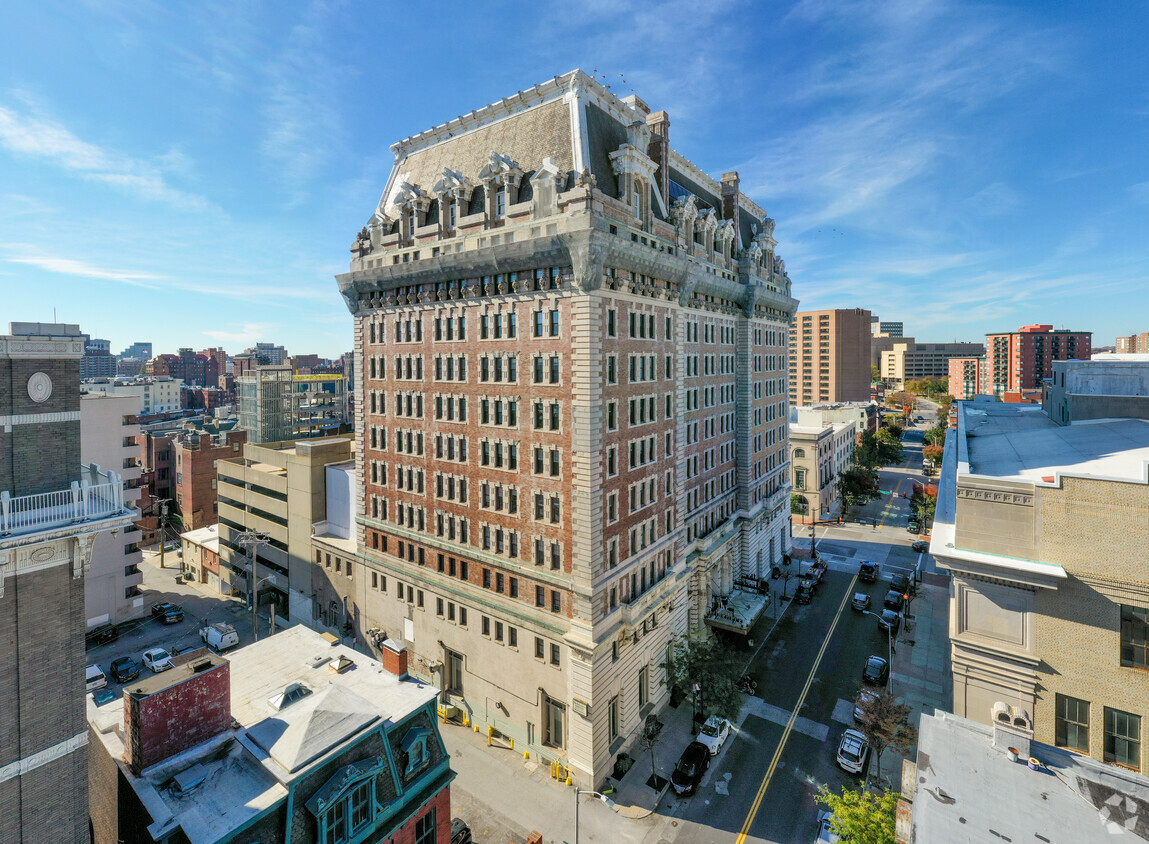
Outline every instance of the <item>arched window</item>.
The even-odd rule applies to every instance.
[[[794,450],[793,457],[796,459],[805,457],[804,449],[796,448]]]

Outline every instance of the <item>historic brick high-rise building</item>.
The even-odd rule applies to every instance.
[[[786,371],[787,334],[796,305],[766,211],[741,193],[736,172],[715,180],[669,146],[669,117],[633,96],[621,100],[578,70],[397,143],[393,173],[337,284],[354,317],[357,454],[356,531],[363,565],[351,581],[346,615],[361,638],[402,637],[413,652],[412,663],[467,720],[514,739],[516,748],[563,764],[581,784],[602,781],[616,755],[666,693],[662,665],[673,637],[699,634],[745,605],[739,586],[768,573],[789,549]]]

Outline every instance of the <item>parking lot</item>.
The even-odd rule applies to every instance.
[[[242,646],[252,641],[251,614],[242,600],[209,594],[207,585],[187,584],[180,577],[179,558],[170,553],[165,555],[166,568],[159,568],[159,556],[146,551],[139,567],[143,573],[143,617],[117,625],[119,635],[118,640],[87,648],[86,664],[98,664],[108,678],[108,688],[118,695],[123,687],[113,681],[109,667],[113,660],[127,655],[142,665],[142,653],[149,648],[162,647],[169,652],[201,647],[200,627],[225,621],[235,627]],[[183,621],[172,624],[165,624],[152,618],[151,608],[154,604],[166,601],[181,606],[184,613]],[[153,673],[147,668],[141,668],[140,680]],[[267,619],[261,618],[261,634],[266,632]]]

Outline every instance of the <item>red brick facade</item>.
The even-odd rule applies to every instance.
[[[195,434],[177,439],[173,446],[176,479],[175,488],[175,506],[183,520],[184,530],[191,530],[217,523],[216,461],[235,457],[247,437],[247,431],[235,430],[216,437],[206,434]]]

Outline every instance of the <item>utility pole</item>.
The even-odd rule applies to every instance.
[[[166,538],[164,532],[164,527],[167,517],[169,499],[159,499],[156,503],[160,504],[161,510],[158,525],[158,530],[161,548],[161,552],[160,569],[165,568],[165,554]]]
[[[259,546],[268,544],[269,538],[265,533],[254,531],[241,532],[237,537],[238,543],[248,549],[248,554],[251,561],[251,570],[249,581],[251,592],[252,618],[253,641],[258,641],[258,586],[257,563]]]

